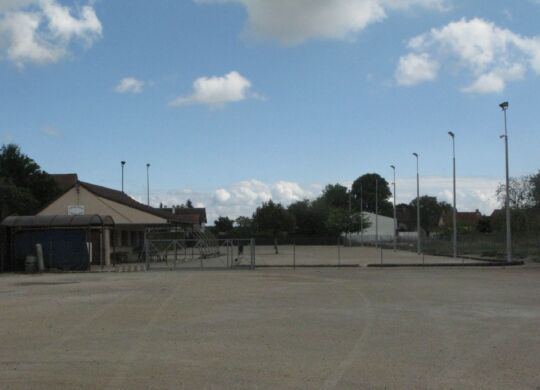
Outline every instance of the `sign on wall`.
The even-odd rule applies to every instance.
[[[85,215],[85,206],[83,205],[72,205],[68,206],[68,215]]]

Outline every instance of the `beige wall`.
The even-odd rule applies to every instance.
[[[110,200],[99,197],[95,195],[80,185],[78,190],[74,187],[37,215],[67,215],[68,211],[68,206],[79,205],[85,206],[85,214],[91,214],[108,215],[112,217],[116,224],[164,224],[168,222],[165,219],[124,205]]]

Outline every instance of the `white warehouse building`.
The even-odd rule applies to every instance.
[[[369,221],[369,227],[365,228],[362,233],[358,232],[348,234],[344,232],[343,237],[349,237],[353,243],[368,242],[373,242],[377,241],[377,235],[378,237],[378,241],[392,241],[394,236],[394,219],[389,217],[373,214],[375,213],[363,212],[363,216]]]

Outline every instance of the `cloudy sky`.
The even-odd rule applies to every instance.
[[[490,211],[497,206],[493,191],[504,176],[503,119],[498,103],[510,101],[509,118],[511,174],[517,177],[540,169],[540,24],[540,1],[392,0],[119,0],[0,0],[0,141],[16,142],[48,172],[77,172],[83,181],[120,188],[120,160],[126,160],[126,191],[139,200],[146,194],[145,163],[150,162],[152,203],[182,203],[188,198],[208,208],[209,217],[249,215],[258,204],[271,198],[284,203],[317,196],[326,183],[349,184],[362,173],[377,172],[391,180],[390,164],[397,165],[397,201],[409,202],[415,193],[415,163],[412,152],[420,154],[421,192],[451,201],[451,145],[447,130],[457,133],[458,209]]]

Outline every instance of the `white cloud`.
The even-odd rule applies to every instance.
[[[304,189],[297,183],[293,182],[279,181],[273,187],[273,195],[278,198],[283,200],[288,203],[305,199],[311,197],[313,194],[308,191]]]
[[[61,138],[63,134],[62,133],[61,131],[56,128],[52,127],[46,127],[41,130],[41,133],[51,138]]]
[[[253,179],[239,182],[223,188],[208,192],[199,192],[187,189],[168,191],[153,191],[150,202],[155,205],[162,203],[166,205],[183,204],[189,199],[198,207],[206,207],[209,223],[213,222],[218,216],[227,216],[234,219],[240,216],[250,216],[261,203],[270,200],[286,205],[304,199],[313,199],[320,195],[324,186],[315,184],[311,185],[303,185],[297,182],[281,181],[266,183]],[[490,214],[499,205],[495,195],[495,191],[501,180],[493,178],[479,177],[457,177],[457,206],[460,211],[473,211],[477,209],[486,214]],[[421,195],[427,194],[448,202],[452,203],[452,177],[421,177],[420,185]],[[416,177],[397,179],[397,203],[408,203],[416,197]],[[134,196],[145,203],[146,194],[142,193]]]
[[[0,13],[4,13],[5,12],[23,8],[37,3],[38,0],[1,0],[0,3]]]
[[[235,70],[223,76],[203,77],[196,79],[193,83],[193,93],[188,96],[182,96],[175,99],[168,104],[171,106],[176,107],[193,104],[203,104],[212,107],[222,107],[229,103],[242,101],[249,97],[249,91],[252,83]]]
[[[59,5],[55,0],[41,0],[41,4],[43,12],[48,21],[48,28],[54,36],[68,42],[71,38],[79,38],[90,44],[91,41],[102,34],[102,27],[100,22],[95,13],[94,9],[90,6],[83,6],[79,11],[78,18],[72,16],[71,11],[68,7]]]
[[[478,209],[485,214],[490,214],[494,209],[500,207],[495,195],[497,187],[502,181],[496,178],[476,177],[456,177],[457,207],[459,211],[474,211]],[[440,200],[452,203],[452,177],[443,177],[431,176],[431,177],[420,177],[420,196],[426,195],[435,196]],[[397,188],[397,203],[409,203],[412,199],[416,198],[416,178],[402,178],[396,180]]]
[[[228,216],[234,219],[240,216],[251,216],[258,206],[271,199],[282,204],[287,205],[293,202],[307,198],[313,198],[321,192],[321,186],[304,186],[294,182],[280,181],[273,183],[265,183],[258,180],[246,180],[209,192],[199,192],[188,189],[169,191],[153,191],[151,198],[151,204],[156,205],[162,203],[166,205],[183,204],[189,199],[198,207],[207,207],[208,222],[212,223],[218,216]],[[133,194],[135,199],[145,202],[146,194]]]
[[[463,19],[453,22],[439,29],[433,29],[427,33],[415,37],[409,40],[408,46],[411,52],[405,56],[401,57],[396,74],[397,82],[402,85],[410,85],[435,79],[435,77],[427,78],[409,78],[412,82],[408,84],[400,81],[400,77],[403,73],[403,69],[410,70],[409,74],[416,74],[404,65],[411,65],[410,58],[431,58],[434,63],[443,64],[451,68],[463,70],[474,79],[469,85],[460,89],[465,93],[492,93],[504,91],[508,82],[523,79],[529,69],[540,75],[540,36],[527,37],[497,26],[493,23],[479,18],[469,20]],[[420,60],[416,67],[418,73],[423,74],[424,65]]]
[[[231,198],[231,194],[225,189],[218,189],[215,193],[215,199],[217,203],[225,203]]]
[[[22,66],[27,63],[43,64],[56,62],[67,55],[72,42],[82,42],[84,46],[89,47],[102,35],[102,26],[92,7],[88,5],[79,8],[74,15],[71,9],[61,5],[55,0],[42,0],[26,1],[2,0],[0,7],[0,58],[5,57],[18,66]]]
[[[258,39],[267,39],[274,40],[286,45],[296,45],[313,38],[326,39],[346,39],[363,30],[369,25],[386,19],[389,11],[395,11],[418,7],[442,10],[446,9],[444,0],[293,0],[194,0],[198,3],[235,3],[243,5],[247,9],[248,19],[248,34]]]
[[[410,86],[426,81],[434,80],[437,76],[438,70],[440,66],[438,62],[431,59],[427,53],[415,54],[417,53],[411,53],[401,58],[396,73],[396,79],[399,85]]]
[[[521,64],[514,64],[513,66],[507,69],[497,69],[491,72],[479,76],[478,79],[469,86],[462,89],[463,92],[472,93],[481,93],[479,94],[501,92],[505,89],[507,81],[519,80],[523,79],[525,74],[526,69]]]
[[[118,93],[124,94],[127,93],[134,93],[134,94],[142,92],[145,86],[145,82],[132,77],[123,78],[116,86],[114,90]]]

